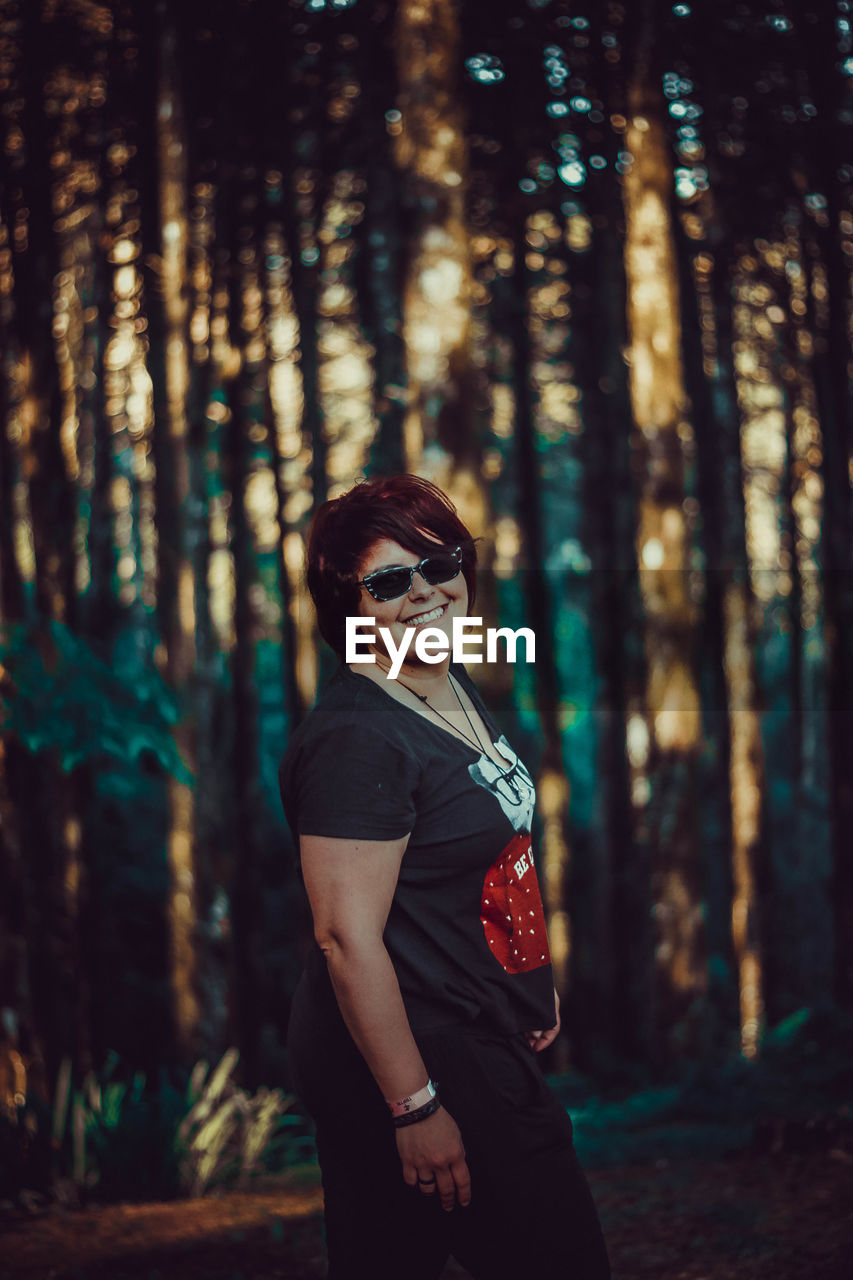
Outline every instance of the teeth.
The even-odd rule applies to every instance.
[[[425,614],[416,616],[407,620],[408,624],[417,626],[436,619],[442,615],[443,610],[443,606],[435,609]]]

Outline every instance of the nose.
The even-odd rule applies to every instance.
[[[420,599],[429,596],[433,589],[431,585],[427,582],[418,569],[413,572],[412,579],[412,583],[408,595],[413,598]]]

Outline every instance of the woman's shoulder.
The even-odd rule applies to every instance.
[[[406,732],[405,716],[401,716],[399,704],[385,694],[368,678],[358,676],[342,665],[327,685],[313,707],[290,737],[286,755],[291,757],[307,748],[315,749],[322,745],[342,753],[363,750],[392,749],[411,755],[411,734]]]
[[[377,688],[375,701],[367,690],[334,679],[290,738],[279,768],[279,783],[285,812],[295,831],[308,820],[317,834],[341,834],[332,822],[346,815],[346,833],[369,838],[387,838],[376,834],[381,829],[392,839],[411,829],[411,796],[421,782],[423,764],[393,716],[385,714],[382,691]],[[383,826],[383,816],[391,810],[390,820]]]

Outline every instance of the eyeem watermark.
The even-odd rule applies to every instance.
[[[391,631],[385,627],[379,627],[378,632],[393,662],[389,672],[391,679],[398,676],[414,638],[414,651],[422,662],[438,665],[450,652],[455,663],[478,663],[484,660],[481,652],[475,652],[473,646],[483,647],[482,617],[453,617],[452,622],[452,642],[444,631],[437,627],[406,628],[399,646],[395,644]],[[347,663],[376,663],[375,655],[360,647],[376,643],[377,633],[375,619],[349,615],[345,623],[345,659]],[[486,662],[497,662],[497,641],[502,637],[506,643],[506,660],[515,664],[518,639],[523,638],[525,645],[524,662],[535,663],[535,636],[532,629],[523,627],[516,630],[505,628],[487,628],[485,632]],[[469,629],[479,629],[479,634],[470,634]]]

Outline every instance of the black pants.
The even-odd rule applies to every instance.
[[[384,1100],[339,1015],[313,1006],[304,986],[296,992],[288,1043],[296,1090],[315,1122],[324,1193],[330,1280],[437,1280],[451,1254],[478,1280],[522,1280],[541,1273],[551,1280],[609,1280],[610,1268],[594,1203],[573,1146],[571,1119],[546,1084],[535,1055],[522,1036],[503,1036],[456,1028],[416,1036],[428,1070],[437,1083],[442,1102],[460,1128],[472,1180],[472,1204],[446,1213],[434,1197],[404,1184],[393,1128]]]

